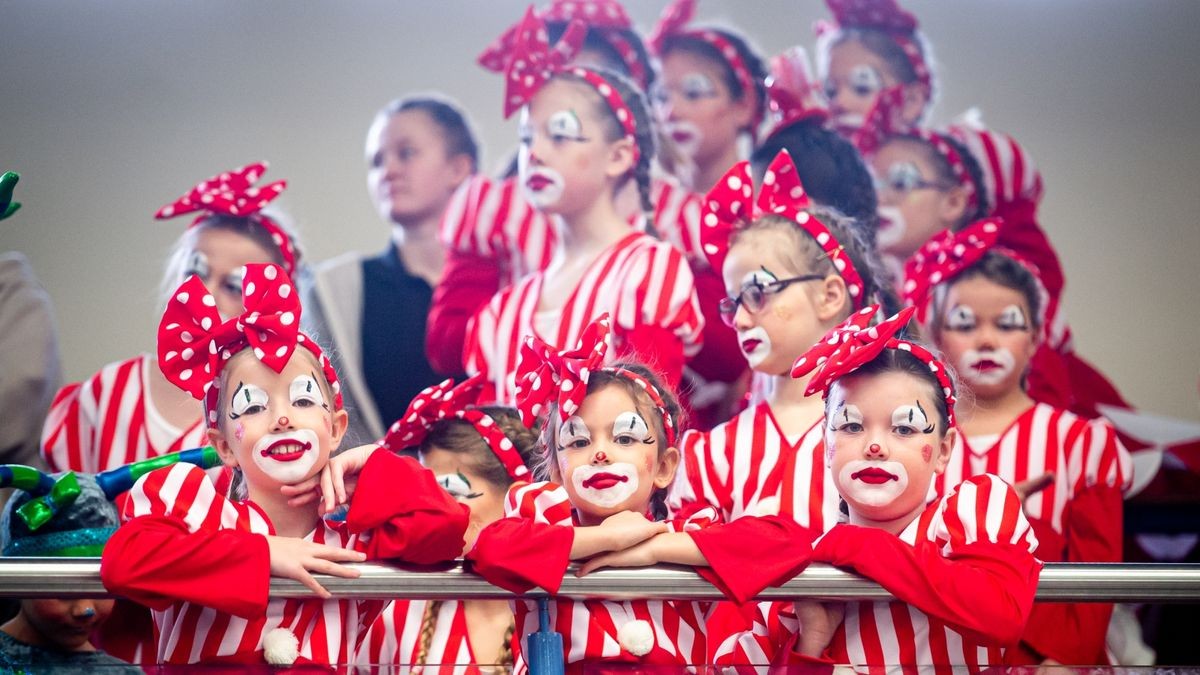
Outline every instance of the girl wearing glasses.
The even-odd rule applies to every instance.
[[[820,402],[804,396],[807,379],[791,379],[790,366],[832,328],[879,295],[874,257],[851,219],[810,202],[788,153],[782,151],[766,170],[756,204],[751,199],[750,169],[746,162],[735,165],[707,196],[703,235],[713,268],[721,270],[729,296],[721,301],[721,317],[736,332],[743,355],[756,374],[772,381],[766,399],[708,432],[687,432],[680,443],[685,469],[675,487],[672,506],[685,510],[711,504],[729,521],[745,515],[787,514],[801,525],[819,532],[837,519],[837,496],[824,468]]]

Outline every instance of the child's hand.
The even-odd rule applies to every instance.
[[[643,567],[653,565],[660,562],[655,544],[657,538],[664,535],[657,534],[639,543],[624,549],[602,554],[588,560],[576,573],[576,577],[582,577],[598,569],[609,567]]]
[[[648,520],[643,514],[626,510],[605,518],[599,526],[609,544],[607,551],[621,551],[627,549],[668,530],[666,523]]]
[[[1038,493],[1052,485],[1055,479],[1055,474],[1051,472],[1014,484],[1013,486],[1014,490],[1024,506],[1028,498]]]
[[[800,622],[801,633],[800,639],[795,648],[799,654],[810,657],[820,657],[831,641],[837,629],[842,623],[845,612],[845,604],[841,602],[821,602],[810,600],[802,600],[794,602],[795,612]]]
[[[296,484],[282,486],[280,490],[283,495],[289,497],[288,506],[301,506],[319,500],[318,511],[320,515],[331,512],[341,505],[347,503],[354,492],[357,480],[356,476],[372,453],[378,449],[378,445],[370,444],[348,450],[330,459],[326,465],[318,475]]]
[[[360,571],[337,564],[341,562],[363,562],[366,558],[365,553],[325,545],[294,538],[267,535],[270,559],[270,573],[274,576],[289,578],[299,581],[323,599],[331,598],[331,594],[318,583],[310,572],[316,572],[346,578],[358,578]]]

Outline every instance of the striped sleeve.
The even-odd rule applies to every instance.
[[[666,521],[671,532],[694,532],[721,523],[721,516],[715,508],[708,506],[693,511],[685,517],[678,518]]]
[[[1072,475],[1074,492],[1097,486],[1115,487],[1124,492],[1130,487],[1132,480],[1132,459],[1128,450],[1124,447],[1110,423],[1104,418],[1085,420],[1080,417],[1077,421],[1082,430],[1075,439],[1069,461],[1071,468],[1076,472]]]
[[[175,519],[185,524],[188,532],[214,531],[223,527],[234,527],[239,521],[239,510],[223,496],[218,495],[212,482],[203,470],[193,465],[181,463],[155,470],[139,479],[130,491],[121,519],[126,522],[141,516],[157,516]]]
[[[549,220],[525,200],[515,179],[495,181],[478,174],[464,182],[453,195],[444,213],[441,224],[441,240],[450,250],[503,260],[510,273],[508,283],[530,272],[541,270],[547,266],[557,242],[557,238]]]
[[[654,198],[655,206],[654,217],[655,227],[665,240],[689,258],[708,264],[700,242],[701,214],[702,196],[685,189],[677,183],[669,180],[657,180],[654,185]]]
[[[505,496],[505,517],[516,517],[530,519],[540,523],[563,526],[573,526],[572,509],[568,494],[564,488],[552,482],[529,483],[519,482],[510,487]]]
[[[90,440],[95,428],[95,402],[91,392],[90,382],[68,384],[58,391],[54,398],[43,427],[41,443],[42,458],[53,472],[72,470],[94,472],[96,467],[83,465],[83,448],[90,445]]]
[[[491,249],[492,233],[495,223],[495,206],[493,197],[494,182],[484,175],[475,175],[462,183],[452,196],[443,214],[440,226],[440,237],[443,244],[451,250],[489,257],[495,255],[495,251]]]
[[[695,280],[682,254],[669,245],[646,238],[636,253],[630,256],[622,271],[623,278],[614,318],[615,326],[630,335],[644,327],[657,327],[669,332],[679,340],[684,356],[693,356],[701,347],[704,321],[695,291]]]
[[[930,537],[941,544],[942,555],[953,557],[960,550],[979,542],[1015,545],[1031,553],[1037,548],[1037,539],[1023,511],[1020,499],[1012,487],[995,475],[981,474],[967,479],[957,486],[943,502],[930,531]]]

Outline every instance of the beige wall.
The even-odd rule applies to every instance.
[[[362,141],[374,110],[398,93],[437,89],[455,96],[471,110],[486,142],[488,167],[513,147],[514,129],[500,121],[500,81],[472,64],[475,53],[524,9],[518,0],[413,2],[394,0],[341,3],[213,0],[180,2],[22,0],[4,3],[0,59],[0,167],[24,175],[18,190],[25,209],[0,227],[0,250],[24,250],[57,304],[66,373],[81,379],[106,362],[153,348],[157,285],[164,253],[187,222],[154,222],[153,211],[207,175],[253,160],[270,159],[270,177],[291,180],[284,204],[298,219],[309,255],[320,260],[350,249],[379,250],[387,234],[366,199]],[[934,121],[945,121],[969,105],[981,105],[990,124],[1015,135],[1035,154],[1047,181],[1043,222],[1064,260],[1069,283],[1066,301],[1080,351],[1105,369],[1135,405],[1196,420],[1200,317],[1194,259],[1200,250],[1197,143],[1200,52],[1195,43],[1200,4],[1190,0],[910,0],[942,62],[942,97]],[[746,29],[766,51],[811,42],[810,22],[827,14],[821,2],[704,0],[701,17],[727,19]],[[664,2],[629,1],[635,20],[647,28]]]

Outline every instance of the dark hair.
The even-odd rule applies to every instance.
[[[908,374],[928,384],[933,396],[934,406],[940,421],[939,435],[943,437],[949,428],[949,412],[941,384],[928,365],[906,350],[886,348],[871,361],[865,364],[846,377],[879,375],[890,372],[899,372]],[[958,388],[954,372],[947,368],[946,373],[950,378],[952,390],[957,391]],[[825,411],[826,419],[832,419],[832,412],[829,407],[831,397],[827,395],[825,399]],[[926,347],[932,353],[936,353],[931,348]],[[837,386],[837,381],[830,387]]]
[[[472,173],[476,172],[479,159],[479,146],[474,132],[464,112],[457,103],[443,96],[427,94],[397,99],[384,106],[377,115],[390,117],[402,112],[423,111],[441,128],[448,157],[466,155],[471,159]]]
[[[918,82],[918,75],[909,58],[899,43],[887,32],[872,28],[847,27],[837,31],[828,39],[818,41],[819,58],[827,61],[829,52],[833,47],[852,40],[856,41],[890,66],[897,80],[906,85]],[[914,31],[911,38],[930,73],[926,109],[932,107],[936,91],[936,82],[932,47],[920,31]]]
[[[833,131],[824,128],[819,120],[803,120],[772,133],[753,153],[750,160],[756,176],[761,176],[780,150],[788,150],[796,166],[798,175],[806,191],[818,203],[829,206],[854,219],[870,241],[874,241],[878,221],[877,211],[878,203],[871,175],[861,156],[852,144]]]
[[[733,99],[742,100],[747,93],[734,71],[728,59],[713,45],[701,39],[687,35],[675,35],[667,38],[663,45],[662,56],[676,50],[684,51],[706,59],[720,66],[725,84],[731,93]],[[727,28],[706,27],[702,29],[718,34],[733,46],[749,71],[754,89],[755,103],[759,118],[766,109],[768,101],[766,83],[769,73],[762,57],[749,43],[745,37]]]
[[[983,169],[978,160],[965,144],[948,134],[939,134],[941,138],[957,152],[961,158],[977,200],[977,205],[975,209],[964,214],[963,218],[954,229],[960,229],[971,223],[984,217],[991,211]],[[938,168],[940,180],[953,183],[958,182],[947,159],[940,153],[934,151],[935,159],[935,164]]]
[[[610,35],[618,35],[633,48],[645,74],[646,86],[647,90],[653,83],[656,76],[656,71],[643,41],[638,33],[630,29],[614,28],[594,28],[589,26],[581,49],[602,53],[605,61],[613,66],[623,75],[630,78],[634,77],[623,56],[614,44]],[[560,21],[546,22],[547,33],[550,45],[554,45],[562,36],[568,24]]]
[[[878,303],[884,306],[884,311],[890,313],[898,310],[899,303],[887,280],[887,275],[873,245],[868,242],[862,230],[853,219],[830,207],[818,206],[807,210],[825,225],[849,258],[862,280],[864,305]],[[794,243],[790,251],[781,253],[797,252],[803,258],[798,261],[793,260],[795,269],[789,271],[795,274],[814,273],[827,275],[839,273],[831,259],[816,241],[790,219],[774,214],[767,214],[752,222],[748,227],[737,230],[729,241],[731,247],[747,236],[757,232],[769,230],[781,232]],[[853,299],[847,295],[847,307],[842,319],[853,313]]]
[[[621,187],[630,177],[636,181],[641,208],[647,220],[647,233],[657,235],[653,222],[654,205],[651,190],[651,167],[657,148],[655,127],[645,95],[626,77],[611,70],[587,69],[600,75],[619,95],[632,115],[635,129],[635,141],[639,154],[637,162],[631,171],[618,182],[617,187]],[[612,142],[619,140],[625,136],[624,127],[608,103],[593,88],[600,116],[607,121],[606,140]],[[571,81],[584,82],[591,90],[591,85],[568,71],[556,76]]]
[[[424,453],[435,448],[459,455],[479,475],[492,486],[502,489],[507,488],[513,481],[507,470],[472,423],[462,419],[448,418],[436,422],[420,445],[420,452]],[[483,406],[478,409],[491,417],[512,444],[526,466],[530,466],[537,441],[537,433],[524,426],[516,409],[500,406]]]
[[[586,393],[590,395],[609,386],[620,386],[630,397],[640,411],[655,411],[656,407],[646,390],[634,380],[613,370],[618,369],[632,372],[646,380],[658,391],[678,437],[686,421],[683,410],[673,390],[668,387],[654,370],[638,362],[617,362],[608,367],[590,373]],[[533,468],[535,476],[542,480],[552,480],[551,470],[556,462],[558,424],[546,423],[542,433],[542,451]],[[655,490],[651,497],[651,513],[656,520],[663,520],[667,514],[666,503],[668,488]],[[660,440],[659,453],[665,448],[665,426],[660,416],[656,413],[648,415],[655,433]],[[557,405],[550,405],[548,415],[552,421],[557,414]]]
[[[1019,292],[1025,299],[1031,314],[1029,318],[1035,331],[1042,326],[1042,291],[1039,282],[1035,276],[1027,267],[1001,252],[989,250],[982,258],[953,279],[938,286],[934,291],[932,325],[935,333],[940,330],[945,296],[953,285],[972,278],[981,277],[1003,287]]]

